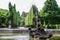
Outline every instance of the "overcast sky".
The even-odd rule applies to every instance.
[[[13,4],[11,5],[16,4],[16,8],[18,12],[19,11],[21,14],[23,11],[28,12],[29,11],[33,3],[34,4],[37,6],[38,10],[42,9],[43,5],[44,7],[44,2],[47,0],[0,0],[0,8],[4,9],[8,9],[8,3],[11,2]],[[60,6],[60,0],[56,0],[58,5]]]

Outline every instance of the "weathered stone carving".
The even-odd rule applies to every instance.
[[[53,35],[51,34],[46,32],[43,27],[40,21],[40,18],[38,16],[38,12],[37,11],[33,12],[35,13],[34,16],[33,20],[34,24],[34,28],[29,28],[30,32],[30,36],[34,38],[38,38],[42,39],[46,40],[44,39],[49,38]]]

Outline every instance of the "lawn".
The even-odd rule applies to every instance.
[[[48,39],[50,40],[60,40],[60,36],[54,36],[50,38]],[[30,38],[30,40],[35,40],[32,38]]]
[[[13,40],[15,39],[4,38],[5,39],[1,38],[0,39],[1,40]]]

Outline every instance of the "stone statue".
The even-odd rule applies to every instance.
[[[35,12],[33,20],[34,24],[34,28],[29,28],[30,32],[30,36],[34,38],[38,38],[37,37],[41,39],[42,37],[44,40],[51,37],[53,35],[51,34],[46,32],[43,27],[40,21],[40,18],[38,16],[38,12]]]

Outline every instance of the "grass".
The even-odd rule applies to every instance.
[[[50,40],[60,40],[60,36],[54,36],[49,39]]]
[[[35,40],[32,38],[30,38],[30,40]]]
[[[0,40],[15,40],[13,39],[4,39],[0,38]]]
[[[4,38],[5,39],[1,38],[0,39],[1,40],[13,40],[15,39]]]
[[[50,40],[60,40],[60,36],[54,36],[50,38],[48,39]],[[30,38],[30,40],[35,40],[32,38]]]

